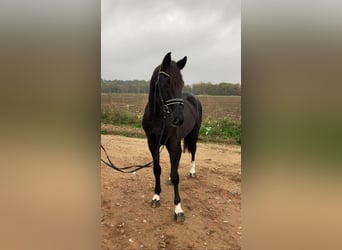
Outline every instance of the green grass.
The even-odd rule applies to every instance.
[[[203,121],[200,129],[199,138],[201,141],[218,142],[225,142],[231,144],[241,144],[241,123],[233,120],[226,117],[220,118],[216,118],[214,119],[209,117]]]
[[[199,141],[208,142],[215,142],[231,144],[241,144],[241,123],[226,117],[220,118],[215,118],[207,117],[202,123],[199,134]],[[127,111],[119,111],[112,108],[101,109],[101,122],[105,124],[111,124],[117,126],[139,128],[141,128],[142,116],[137,114],[132,113]],[[132,133],[124,129],[119,133],[126,136],[138,137],[142,137],[136,133]],[[104,130],[100,132],[103,134],[107,134],[110,132]]]
[[[137,114],[132,113],[127,111],[121,111],[117,110],[114,108],[108,109],[110,108],[105,108],[101,110],[101,122],[105,124],[109,124],[122,126],[128,126],[140,128],[142,127],[141,123],[142,121],[142,117]]]

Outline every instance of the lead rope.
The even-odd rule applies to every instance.
[[[170,113],[169,106],[176,104],[180,104],[183,105],[183,100],[179,98],[170,99],[165,102],[164,101],[161,95],[160,86],[159,84],[158,86],[159,94],[164,113],[163,116],[164,119],[163,126],[160,138],[158,144],[157,148],[152,161],[143,165],[133,165],[125,167],[121,167],[121,168],[114,165],[110,159],[103,145],[101,143],[101,147],[104,152],[106,156],[108,161],[106,161],[101,158],[101,160],[103,163],[117,171],[124,173],[132,173],[144,168],[151,167],[154,162],[159,157],[161,152],[164,148],[164,146],[168,139],[168,135],[166,138],[163,144],[162,145],[161,142],[162,138],[165,131],[165,123],[166,115]],[[163,71],[159,71],[158,76],[156,83],[158,83],[160,73],[170,78],[170,75]],[[155,97],[157,88],[155,86]],[[132,169],[130,168],[134,168],[133,170],[129,170],[127,169]],[[162,146],[161,150],[160,148],[161,144]],[[128,170],[129,171],[124,171],[124,170]]]
[[[101,148],[104,152],[108,161],[106,161],[101,158],[101,161],[106,165],[117,171],[124,173],[132,173],[148,167],[152,166],[155,160],[159,158],[161,152],[164,148],[164,146],[168,139],[168,135],[166,138],[163,144],[161,149],[160,150],[161,142],[164,133],[165,127],[165,122],[164,120],[162,132],[158,143],[158,146],[155,153],[152,161],[143,165],[134,165],[123,167],[119,167],[114,164],[110,159],[103,145],[101,143]],[[133,170],[129,170],[127,169],[131,169],[134,168]]]

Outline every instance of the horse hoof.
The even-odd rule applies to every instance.
[[[196,178],[197,177],[196,173],[191,173],[188,175],[192,178]]]
[[[156,208],[156,207],[160,207],[160,200],[152,200],[151,203],[151,207]]]
[[[185,218],[185,217],[184,213],[177,213],[179,214],[174,213],[174,218],[177,223],[181,223],[184,222]]]

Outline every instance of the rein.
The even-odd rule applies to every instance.
[[[148,163],[144,165],[133,165],[125,167],[121,167],[121,168],[114,165],[110,159],[105,149],[101,143],[101,147],[103,151],[104,151],[107,158],[108,162],[104,160],[101,157],[101,161],[107,165],[108,166],[117,171],[124,173],[132,173],[139,170],[143,168],[150,167],[152,165],[153,161]],[[135,169],[126,171],[124,170],[130,169],[132,168],[136,168]]]
[[[163,127],[160,138],[158,144],[158,146],[155,153],[152,161],[143,165],[132,165],[124,167],[119,167],[114,164],[110,159],[103,145],[101,143],[101,148],[104,152],[108,161],[106,161],[101,158],[101,161],[106,165],[117,171],[124,173],[132,173],[140,170],[144,168],[151,167],[154,162],[160,155],[160,154],[164,147],[164,144],[165,144],[168,139],[168,135],[166,138],[163,144],[161,142],[165,129],[165,122],[164,120]],[[159,149],[161,145],[163,146],[159,151]]]
[[[158,84],[160,101],[163,107],[164,114],[164,118],[163,126],[160,138],[158,144],[158,146],[155,153],[152,161],[143,165],[132,165],[124,167],[119,167],[114,164],[110,159],[103,145],[101,143],[101,148],[104,152],[108,161],[106,161],[101,158],[101,162],[115,170],[124,173],[132,173],[140,170],[144,168],[151,167],[155,160],[159,157],[162,150],[163,150],[164,146],[168,139],[168,135],[166,138],[163,144],[162,144],[161,143],[162,138],[165,131],[165,117],[171,113],[169,106],[176,105],[180,105],[184,106],[183,99],[179,98],[173,98],[166,101],[165,102],[161,94],[160,88],[160,84]],[[170,78],[170,75],[163,71],[159,71],[158,75],[157,84],[159,80],[159,75],[162,74]],[[159,151],[159,149],[161,145],[164,145],[163,146]]]

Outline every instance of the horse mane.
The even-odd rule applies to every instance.
[[[158,94],[158,88],[156,88],[156,84],[158,77],[158,75],[161,69],[161,65],[158,65],[153,72],[150,82],[149,98],[150,118],[154,119],[158,118],[158,114],[157,106],[159,102]],[[170,75],[170,85],[175,88],[181,92],[184,86],[184,83],[182,75],[175,61],[171,61],[170,65],[167,69],[163,69],[163,71]]]

